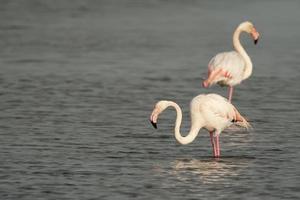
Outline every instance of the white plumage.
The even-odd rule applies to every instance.
[[[228,72],[230,77],[220,76],[213,80],[212,84],[218,83],[222,86],[227,85],[233,86],[239,84],[243,79],[246,66],[245,62],[241,55],[235,51],[230,51],[232,52],[225,52],[217,54],[216,56],[211,59],[208,65],[209,67],[209,71],[213,71],[218,69],[222,69]]]
[[[221,96],[216,94],[202,94],[193,98],[190,105],[191,119],[191,127],[189,132],[186,136],[182,136],[180,132],[180,128],[182,120],[182,112],[180,107],[175,102],[171,101],[165,101],[165,100],[157,102],[151,115],[150,120],[156,129],[157,127],[156,125],[158,117],[164,110],[170,106],[175,108],[177,114],[175,126],[175,137],[177,141],[181,144],[188,144],[192,142],[197,136],[201,128],[207,129],[210,133],[210,135],[215,157],[220,157],[219,140],[219,135],[223,130],[231,125],[235,122],[241,122],[237,125],[247,128],[250,126],[243,116],[241,116],[237,110],[228,100]]]
[[[197,120],[198,117],[199,122],[201,122],[204,128],[211,132],[215,130],[215,134],[219,134],[226,128],[233,124],[233,121],[242,121],[246,122],[243,117],[242,117],[231,103],[229,103],[227,99],[217,94],[205,94],[207,95],[202,94],[197,96],[192,100],[190,105],[191,107],[191,115],[195,115]],[[246,128],[249,128],[249,123],[240,124]]]
[[[229,86],[229,96],[228,98],[231,103],[233,90],[233,86],[240,84],[242,80],[247,79],[252,73],[252,62],[250,58],[242,46],[239,40],[239,37],[242,32],[247,32],[253,37],[255,45],[258,42],[259,34],[251,22],[243,22],[238,26],[233,35],[233,44],[235,51],[226,52],[220,53],[213,57],[210,61],[208,65],[208,78],[202,82],[203,87],[208,87],[214,84],[218,84],[222,86]]]

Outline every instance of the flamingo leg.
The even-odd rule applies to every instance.
[[[219,158],[220,156],[220,149],[219,138],[219,134],[215,134],[215,136],[213,132],[210,132],[210,137],[213,150],[213,155],[215,158]]]
[[[215,141],[216,151],[216,156],[215,157],[219,158],[220,156],[220,148],[219,139],[219,135],[217,135],[214,137]]]
[[[213,132],[210,132],[210,137],[211,143],[213,150],[213,157],[216,157],[217,153],[217,151],[214,139]]]
[[[209,87],[214,80],[221,76],[222,76],[223,72],[222,73],[222,69],[218,69],[214,70],[209,70],[208,73],[208,77],[207,79],[203,81],[202,85],[204,86],[202,87]]]
[[[228,100],[231,104],[233,92],[233,86],[229,86],[228,93]]]
[[[227,71],[221,68],[213,70],[209,69],[208,72],[208,77],[207,79],[203,81],[203,84],[202,82],[203,87],[208,87],[215,81],[222,77],[224,77],[228,79],[231,79],[232,78],[231,74]]]

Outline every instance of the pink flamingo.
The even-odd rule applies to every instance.
[[[208,78],[201,84],[206,88],[216,83],[222,86],[229,86],[228,99],[230,103],[232,99],[233,90],[233,86],[237,85],[243,80],[247,79],[252,73],[252,63],[250,58],[239,41],[239,37],[242,32],[247,32],[253,37],[255,45],[259,38],[259,34],[256,30],[254,26],[251,22],[246,21],[240,24],[236,29],[233,35],[233,44],[235,51],[225,52],[220,53],[213,57],[210,61],[208,65]]]
[[[220,157],[220,153],[219,136],[223,130],[231,125],[235,122],[239,122],[238,125],[244,127],[248,129],[250,126],[246,119],[240,115],[236,108],[223,97],[219,95],[215,94],[203,94],[197,96],[192,100],[190,105],[191,119],[191,127],[189,132],[186,136],[182,136],[180,132],[180,128],[182,120],[182,112],[180,107],[175,102],[171,101],[165,101],[165,100],[157,102],[151,115],[150,120],[153,126],[157,129],[157,121],[158,117],[166,108],[170,106],[175,108],[177,115],[175,126],[175,137],[178,142],[183,145],[191,143],[196,137],[201,128],[205,128],[209,131],[213,150],[213,157]]]

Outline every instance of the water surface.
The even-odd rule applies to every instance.
[[[125,1],[14,1],[2,1],[0,11],[0,54],[1,58],[0,85],[0,195],[1,199],[299,199],[300,172],[299,129],[300,91],[299,87],[300,71],[299,65],[300,49],[299,2],[293,1],[205,1]],[[189,132],[189,101],[198,94],[212,92],[226,96],[226,89],[218,86],[207,89],[201,88],[201,78],[205,75],[207,64],[212,56],[219,52],[232,49],[231,35],[235,27],[243,20],[252,20],[262,35],[259,45],[255,46],[246,34],[241,39],[254,64],[253,76],[235,89],[233,102],[250,121],[253,127],[251,131],[232,129],[225,131],[221,136],[222,159],[213,159],[208,134],[203,130],[192,144],[185,146],[177,144],[173,135],[175,112],[170,109],[160,117],[158,130],[154,130],[149,123],[148,118],[155,102],[164,99],[176,101],[182,108],[184,113],[182,132]]]

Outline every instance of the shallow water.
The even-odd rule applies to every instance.
[[[299,13],[300,2],[294,1],[228,1],[224,2],[200,1],[165,1],[155,0],[146,2],[136,1],[40,1],[14,1],[3,1],[0,10],[0,54],[1,58],[0,85],[0,135],[0,199],[221,199],[299,199],[300,172],[299,133],[300,88],[298,83],[300,78],[299,58],[300,54],[298,41],[300,40]],[[246,35],[240,37],[254,64],[253,76],[235,89],[233,102],[250,121],[253,127],[249,132],[232,128],[221,135],[222,158],[218,160],[211,158],[209,135],[203,130],[192,144],[185,146],[177,144],[173,135],[175,112],[169,109],[160,117],[158,130],[154,130],[149,123],[148,118],[155,102],[162,99],[174,100],[182,107],[184,114],[182,133],[189,130],[189,101],[198,94],[212,92],[226,96],[226,89],[216,86],[206,90],[201,87],[201,79],[205,74],[208,61],[215,53],[231,49],[231,35],[237,23],[247,19],[253,20],[262,37],[256,47]]]

